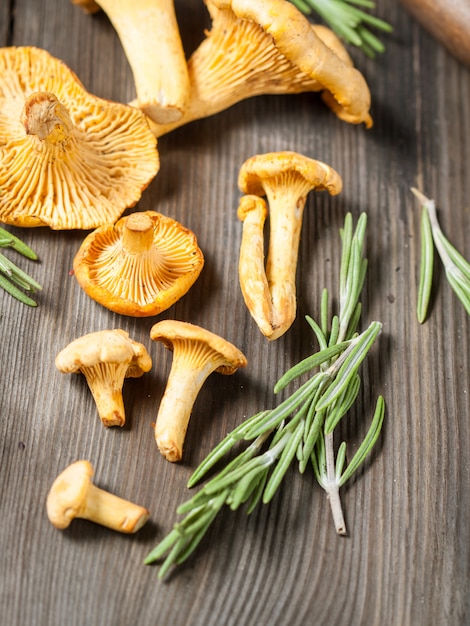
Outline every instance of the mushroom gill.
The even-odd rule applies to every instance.
[[[53,229],[90,229],[117,220],[126,209],[134,206],[159,169],[159,157],[155,139],[142,112],[126,105],[105,100],[88,93],[72,71],[63,63],[44,50],[32,47],[11,47],[0,49],[0,189],[0,221],[22,227],[48,226]]]
[[[188,291],[202,270],[204,259],[194,234],[176,221],[156,212],[149,211],[133,213],[112,225],[103,226],[88,236],[82,244],[74,260],[74,273],[80,285],[90,297],[109,309],[122,314],[140,317],[155,315],[168,308]]]
[[[369,128],[372,124],[369,89],[363,75],[354,67],[351,59],[339,40],[330,30],[310,24],[306,17],[287,0],[205,0],[212,20],[212,25],[205,38],[187,61],[191,90],[190,102],[183,116],[174,124],[150,124],[155,136],[159,137],[186,123],[216,114],[244,99],[263,94],[292,94],[304,92],[321,92],[324,100],[341,120],[356,124],[363,123]]]

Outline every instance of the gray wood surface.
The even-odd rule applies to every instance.
[[[261,97],[243,102],[214,117],[186,126],[158,140],[162,168],[136,208],[157,210],[176,219],[195,232],[205,256],[205,268],[189,294],[156,319],[125,318],[107,311],[84,294],[69,270],[85,233],[11,228],[39,252],[40,262],[20,262],[44,286],[37,309],[29,309],[0,291],[0,622],[6,626],[151,626],[271,626],[313,624],[343,626],[456,626],[470,623],[469,565],[470,465],[469,318],[449,288],[438,262],[429,320],[420,327],[415,316],[419,254],[419,208],[409,190],[414,184],[437,201],[442,227],[457,248],[470,257],[470,72],[427,34],[393,0],[381,0],[376,12],[395,26],[384,55],[372,61],[352,50],[353,57],[371,86],[374,127],[370,130],[338,121],[315,94]],[[370,421],[376,396],[383,393],[387,406],[385,426],[378,445],[366,466],[342,492],[349,536],[336,537],[326,499],[309,470],[301,477],[294,466],[271,504],[248,515],[223,511],[193,557],[164,583],[157,582],[157,568],[142,565],[143,558],[176,522],[176,506],[190,496],[185,484],[193,469],[219,440],[245,417],[276,403],[272,385],[289,366],[316,348],[304,316],[318,317],[321,289],[336,290],[340,255],[339,229],[347,211],[368,213],[367,255],[370,263],[363,299],[363,327],[374,319],[383,322],[383,332],[362,369],[364,384],[359,401],[341,431],[353,450]],[[245,308],[236,277],[241,225],[236,216],[238,169],[253,154],[285,149],[297,151],[335,166],[345,185],[341,196],[310,195],[303,225],[298,274],[298,316],[290,332],[271,344],[263,338]],[[66,0],[16,0],[0,3],[0,44],[41,46],[67,63],[92,93],[127,103],[134,95],[132,76],[116,34],[104,15],[87,16]],[[197,399],[187,437],[183,463],[167,463],[156,450],[152,429],[172,356],[148,337],[154,321],[169,317],[197,323],[231,340],[247,355],[249,366],[230,377],[211,375]],[[142,379],[127,381],[123,390],[129,423],[122,429],[103,429],[83,377],[62,376],[54,367],[54,357],[68,342],[86,332],[121,327],[148,347],[155,365]],[[53,528],[46,517],[45,499],[52,481],[67,464],[83,457],[95,464],[95,484],[150,508],[151,520],[137,535],[127,537],[78,519],[65,532]],[[177,2],[181,31],[188,54],[199,42],[209,19],[201,1]]]

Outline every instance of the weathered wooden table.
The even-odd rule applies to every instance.
[[[111,313],[86,296],[71,273],[72,261],[85,233],[11,228],[39,253],[39,264],[6,253],[44,285],[35,310],[0,292],[1,371],[0,380],[0,623],[10,626],[228,625],[247,626],[318,624],[366,626],[464,625],[470,622],[470,467],[469,318],[445,280],[442,264],[437,263],[429,320],[420,326],[415,314],[420,253],[419,206],[409,190],[414,185],[436,199],[443,230],[459,250],[470,257],[470,73],[412,20],[397,2],[382,0],[376,12],[395,26],[393,35],[386,37],[387,53],[371,61],[354,50],[352,54],[372,90],[374,127],[370,130],[339,121],[314,94],[260,97],[245,101],[216,116],[181,128],[159,139],[161,169],[135,209],[156,210],[176,219],[195,232],[207,262],[199,279],[187,295],[158,318],[128,318]],[[347,212],[368,214],[367,251],[369,266],[363,298],[363,328],[374,319],[383,322],[383,332],[361,370],[364,383],[359,399],[341,431],[353,451],[367,428],[378,393],[384,395],[387,407],[383,435],[364,469],[341,491],[349,535],[336,536],[326,498],[309,468],[302,477],[293,466],[270,506],[259,506],[250,516],[224,509],[193,557],[163,582],[157,582],[158,569],[143,565],[143,558],[177,521],[176,506],[190,495],[185,483],[196,466],[218,441],[244,418],[276,403],[272,385],[290,365],[317,349],[304,315],[318,316],[322,287],[336,292],[341,247],[338,233]],[[323,160],[339,170],[345,187],[338,197],[310,194],[305,212],[298,270],[298,316],[287,334],[271,344],[261,334],[246,309],[238,285],[237,266],[242,224],[236,218],[238,169],[253,154],[289,149]],[[103,13],[88,17],[66,0],[15,0],[0,3],[0,44],[41,46],[68,64],[92,94],[125,103],[134,97],[133,79],[116,33]],[[156,321],[168,317],[197,323],[229,339],[245,353],[250,365],[231,377],[209,377],[194,407],[182,464],[168,464],[157,451],[152,428],[171,362],[171,354],[149,340],[149,330]],[[148,347],[155,365],[142,379],[127,381],[123,392],[129,421],[122,430],[102,427],[83,376],[67,377],[55,370],[54,357],[69,341],[89,331],[121,327]],[[79,519],[63,532],[50,526],[44,503],[52,481],[67,464],[84,457],[95,465],[97,485],[150,508],[151,520],[137,535],[122,535]],[[187,54],[197,46],[209,21],[203,2],[180,0],[176,7]]]

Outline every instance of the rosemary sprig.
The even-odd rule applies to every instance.
[[[41,285],[6,257],[0,253],[0,287],[21,302],[29,306],[35,307],[37,304],[35,300],[28,295],[23,291],[34,292],[42,289]],[[0,248],[10,247],[24,256],[32,260],[37,260],[37,255],[31,248],[17,237],[0,226]]]
[[[435,201],[427,197],[414,187],[410,189],[419,200],[422,206],[421,223],[421,253],[420,274],[417,307],[418,322],[422,323],[426,320],[430,298],[434,268],[434,248],[436,249],[444,267],[447,281],[465,308],[466,312],[470,315],[470,263],[456,249],[444,234],[438,221]]]
[[[384,44],[370,31],[369,26],[384,32],[390,32],[394,29],[390,24],[368,13],[364,9],[375,9],[376,3],[370,0],[290,0],[298,9],[306,15],[310,15],[313,11],[318,14],[327,25],[340,37],[348,43],[361,49],[367,56],[374,58],[377,53],[382,53],[386,50]]]
[[[333,432],[357,397],[360,387],[359,368],[381,330],[381,324],[373,321],[363,333],[357,332],[361,309],[359,299],[364,280],[367,263],[362,254],[366,225],[366,215],[362,214],[354,231],[351,217],[348,213],[342,231],[342,259],[340,271],[340,313],[329,321],[329,299],[327,290],[323,290],[320,325],[308,316],[307,321],[318,341],[320,349],[288,370],[275,385],[274,392],[279,393],[294,383],[298,387],[273,409],[261,411],[244,421],[223,439],[202,462],[190,478],[187,487],[192,488],[237,445],[248,444],[237,454],[191,498],[178,507],[177,513],[185,516],[147,556],[144,561],[147,565],[164,558],[158,577],[163,578],[171,567],[184,562],[196,548],[221,509],[226,506],[234,510],[245,504],[249,515],[259,502],[266,504],[271,501],[292,463],[297,462],[302,474],[311,463],[319,484],[327,491],[339,533],[345,532],[338,490],[354,474],[374,445],[380,433],[384,414],[384,401],[380,397],[369,432],[345,469],[346,443],[341,444],[335,461],[333,454]],[[299,379],[308,376],[304,383]]]

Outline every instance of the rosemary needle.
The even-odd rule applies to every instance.
[[[41,285],[22,270],[5,256],[0,253],[0,287],[21,302],[29,306],[33,307],[37,306],[37,302],[23,291],[32,293],[42,289]],[[17,237],[0,226],[0,247],[10,247],[25,257],[33,260],[37,260],[37,255],[31,248]]]
[[[423,323],[426,318],[429,305],[432,284],[434,265],[434,247],[431,223],[429,218],[429,214],[427,209],[423,207],[421,217],[421,249],[420,272],[420,276],[418,293],[417,312],[418,322]]]
[[[373,322],[361,333],[356,332],[361,310],[359,300],[367,265],[362,255],[366,226],[366,216],[362,213],[354,231],[351,214],[347,214],[341,234],[342,244],[342,259],[340,271],[340,312],[329,321],[327,313],[329,297],[327,291],[323,291],[321,303],[321,325],[308,316],[307,322],[319,342],[320,350],[291,368],[279,380],[274,389],[278,394],[292,384],[297,387],[273,409],[261,411],[243,422],[224,438],[202,462],[188,481],[191,488],[220,463],[233,447],[247,442],[246,446],[228,462],[191,498],[178,507],[177,513],[185,516],[147,556],[144,561],[147,565],[164,558],[158,577],[163,578],[171,567],[181,563],[192,554],[220,510],[226,505],[234,511],[246,503],[248,515],[258,503],[269,504],[293,462],[297,461],[302,474],[310,463],[318,483],[327,492],[337,531],[340,535],[346,532],[338,490],[360,467],[379,437],[384,416],[385,405],[382,396],[378,399],[373,419],[365,438],[350,462],[346,465],[346,443],[341,443],[335,460],[333,449],[334,430],[357,398],[360,388],[359,369],[381,330],[380,322]]]
[[[17,237],[5,229],[0,226],[0,247],[11,247],[24,256],[32,260],[37,260],[37,255],[30,247]]]
[[[424,322],[427,316],[433,275],[434,255],[434,246],[444,266],[446,278],[449,284],[469,315],[470,315],[470,264],[452,244],[444,234],[438,220],[435,201],[428,198],[417,189],[413,187],[411,191],[418,199],[422,206],[421,229],[421,254],[420,277],[417,306],[417,316],[420,323]]]
[[[365,11],[364,9],[375,9],[375,2],[368,0],[290,0],[304,15],[310,15],[313,11],[340,37],[350,44],[359,48],[368,56],[372,58],[378,53],[383,53],[386,48],[383,44],[368,28],[372,27],[383,32],[389,32],[393,30],[390,24]]]

